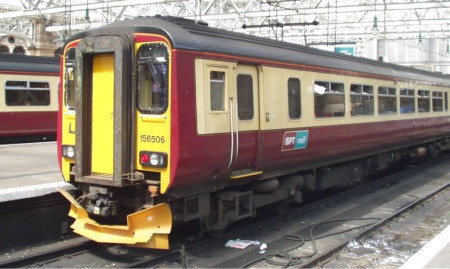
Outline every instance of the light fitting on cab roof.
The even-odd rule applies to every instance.
[[[423,46],[423,40],[421,31],[419,32],[418,45],[419,47]]]
[[[86,29],[90,28],[91,21],[90,20],[89,11],[88,0],[86,1],[86,5],[85,18],[84,17],[86,25],[85,27]]]
[[[376,6],[377,8],[376,1],[376,0],[375,1],[375,12],[373,25],[372,30],[372,32],[375,36],[379,34],[378,24],[377,11]]]

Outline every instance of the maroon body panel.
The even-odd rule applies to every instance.
[[[282,151],[283,135],[287,130],[266,131],[261,133],[261,150],[258,163],[255,169],[268,173],[283,174],[283,171],[302,170],[333,164],[372,155],[386,151],[419,144],[447,133],[450,128],[448,117],[438,117],[419,120],[387,121],[383,122],[337,126],[303,128],[309,132],[309,139],[307,148],[287,151]],[[186,154],[181,154],[173,187],[189,184],[196,184],[213,179],[230,176],[227,166],[229,160],[230,138],[226,133],[217,135],[199,136],[190,138],[192,143],[184,139],[180,140],[180,150]],[[257,150],[256,145],[248,146],[249,151],[253,152]],[[187,129],[183,129],[183,137],[187,138]],[[258,135],[254,131],[245,135]]]
[[[44,135],[55,135],[57,130],[57,111],[34,111],[30,112],[0,112],[0,120],[1,124],[0,129],[0,137],[21,136]]]
[[[239,142],[241,146],[238,151],[244,155],[244,161],[235,166],[229,168],[231,142],[230,134],[198,135],[196,131],[195,78],[194,65],[195,57],[206,56],[190,52],[174,50],[172,55],[173,59],[171,104],[172,108],[172,118],[171,183],[171,188],[194,186],[204,183],[214,181],[228,180],[232,171],[248,168],[253,160],[257,160],[252,169],[268,174],[282,174],[298,170],[309,169],[351,160],[387,151],[406,147],[448,134],[450,129],[449,115],[435,113],[436,117],[422,119],[392,120],[392,116],[387,116],[385,121],[367,123],[325,126],[321,127],[307,127],[299,129],[276,130],[240,133]],[[293,150],[282,150],[284,133],[291,131],[308,131],[308,142],[306,148]],[[223,55],[214,55],[215,58],[226,59]]]

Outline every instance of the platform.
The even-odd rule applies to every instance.
[[[399,269],[409,269],[432,268],[450,268],[450,226],[446,226],[448,227],[445,229],[430,241],[420,250],[409,259]]]
[[[56,188],[70,188],[69,184],[65,183],[60,172],[57,157],[56,142],[43,142],[39,143],[34,143],[14,144],[0,145],[0,202],[34,197],[56,192]]]

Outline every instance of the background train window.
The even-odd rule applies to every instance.
[[[373,86],[368,85],[364,85],[352,84],[350,88],[351,108],[352,106],[351,115],[353,116],[370,115],[374,115],[374,105]]]
[[[392,114],[397,114],[397,105],[396,88],[383,87],[379,87],[378,90],[378,110],[379,114],[383,115]]]
[[[169,61],[168,50],[164,44],[160,43],[161,44],[145,44],[140,47],[138,51],[138,57],[137,61],[138,65],[138,75],[139,107],[140,109],[149,113],[160,114],[164,113],[166,111],[168,104],[168,65]]]
[[[5,86],[5,97],[7,106],[48,106],[50,103],[50,86],[48,82],[41,82],[19,81],[6,81]]]
[[[414,89],[409,89],[404,88],[400,89],[400,113],[404,114],[409,113],[414,113],[415,111],[415,98]]]
[[[288,100],[289,118],[292,119],[300,119],[301,115],[301,107],[300,80],[296,78],[289,78],[288,81]]]
[[[418,90],[418,112],[430,112],[430,91],[426,90]]]
[[[215,71],[211,71],[210,74],[210,105],[211,111],[224,111],[225,109],[225,72]]]
[[[338,83],[319,81],[314,82],[314,91],[315,97],[314,101],[315,109],[315,114],[317,118],[326,117],[341,117],[345,115],[345,105],[344,86],[342,83]]]
[[[433,91],[433,111],[438,112],[444,111],[443,110],[443,92]]]
[[[75,78],[74,74],[75,60],[75,48],[72,48],[67,51],[66,55],[65,64],[65,88],[64,86],[65,92],[65,102],[66,106],[70,109],[73,109],[75,105]]]
[[[445,92],[445,97],[444,102],[445,100],[444,104],[445,102],[445,111],[448,111],[448,94],[449,93]]]
[[[248,120],[253,119],[254,114],[253,91],[253,80],[251,75],[243,74],[239,74],[237,77],[237,92],[238,114],[238,118],[241,120]]]

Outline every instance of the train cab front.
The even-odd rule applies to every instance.
[[[127,244],[141,247],[169,249],[168,236],[172,226],[172,212],[163,195],[169,186],[170,174],[170,111],[169,107],[170,79],[170,45],[162,36],[129,34],[117,35],[96,34],[93,30],[92,33],[68,42],[64,50],[61,76],[63,88],[60,109],[59,139],[60,165],[65,180],[78,188],[80,195],[75,197],[65,191],[60,191],[71,203],[70,215],[76,219],[72,227],[76,233],[99,242]]]

